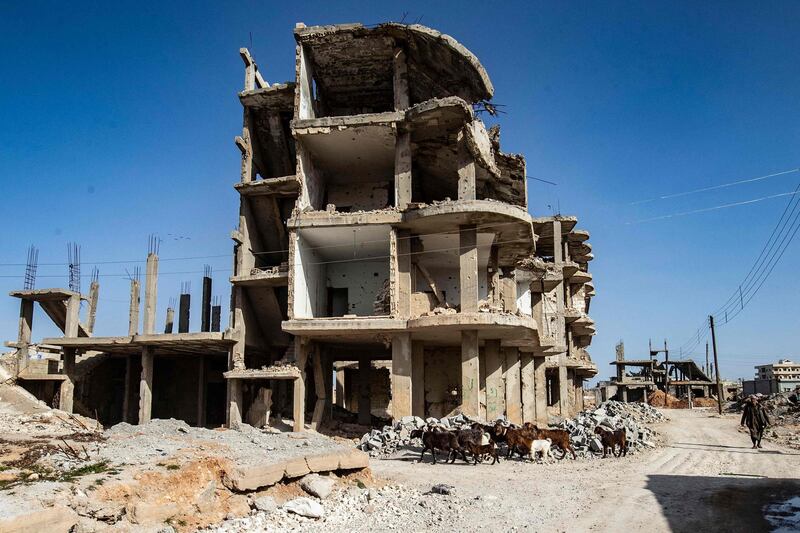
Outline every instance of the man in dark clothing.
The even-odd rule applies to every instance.
[[[764,408],[756,397],[752,395],[744,402],[743,412],[740,423],[740,425],[745,426],[749,429],[752,442],[753,442],[753,448],[762,448],[761,443],[764,430],[770,423],[768,416]]]

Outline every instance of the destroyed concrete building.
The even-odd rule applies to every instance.
[[[524,157],[501,152],[498,126],[488,129],[477,115],[491,108],[492,83],[477,58],[453,38],[423,26],[386,23],[371,28],[356,24],[314,27],[296,25],[295,81],[269,84],[246,49],[240,51],[245,64],[245,86],[239,97],[244,109],[243,130],[235,142],[242,152],[239,225],[235,231],[229,327],[224,331],[155,333],[157,255],[148,256],[143,335],[138,329],[138,287],[132,297],[131,328],[127,336],[99,338],[80,334],[75,316],[64,329],[65,336],[43,341],[61,352],[62,405],[69,408],[74,386],[79,387],[87,411],[104,402],[106,423],[121,420],[145,422],[152,417],[176,417],[196,425],[263,421],[269,413],[293,419],[295,431],[302,430],[308,416],[313,429],[331,418],[334,395],[340,408],[355,408],[359,422],[370,423],[372,414],[440,416],[456,412],[479,418],[547,422],[549,415],[571,416],[583,407],[583,382],[597,372],[586,350],[596,329],[588,314],[594,290],[588,264],[593,258],[588,232],[577,229],[574,216],[531,217]],[[386,368],[388,395],[374,395],[376,368]],[[17,340],[20,347],[31,342],[29,330]],[[76,372],[76,360],[91,371]]]

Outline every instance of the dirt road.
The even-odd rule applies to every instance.
[[[392,459],[371,461],[376,476],[426,490],[438,482],[455,486],[458,494],[471,499],[473,503],[456,524],[448,525],[453,530],[475,530],[489,527],[494,530],[573,531],[769,531],[775,528],[764,516],[764,507],[800,495],[800,452],[768,443],[759,451],[751,450],[748,436],[737,431],[738,419],[730,414],[719,418],[713,410],[665,410],[671,420],[655,427],[664,437],[664,444],[657,449],[626,458],[574,462],[569,460],[542,465],[512,461],[494,465],[439,464],[417,463],[418,454],[407,450]],[[783,524],[786,531],[797,530],[800,522]],[[792,520],[793,508],[781,510],[788,522]]]

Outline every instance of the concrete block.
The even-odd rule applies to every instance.
[[[339,461],[338,453],[328,453],[326,454],[310,455],[306,457],[306,464],[311,472],[325,472],[338,469]]]
[[[289,478],[301,477],[307,474],[311,471],[307,463],[306,458],[302,457],[284,463],[285,467],[285,476]]]
[[[238,491],[254,490],[273,485],[278,482],[284,477],[286,469],[285,463],[268,465],[249,465],[246,467],[236,467],[226,468],[223,477],[223,484],[230,489]]]
[[[365,452],[354,449],[347,452],[341,452],[339,455],[339,469],[347,470],[348,469],[357,469],[369,467],[369,457]]]
[[[323,477],[316,474],[309,474],[302,479],[300,483],[301,488],[309,494],[322,499],[326,499],[331,493],[336,483],[336,479],[329,477]]]
[[[324,515],[324,510],[321,504],[312,499],[304,497],[300,497],[290,501],[283,505],[283,509],[289,512],[310,518],[322,518]]]

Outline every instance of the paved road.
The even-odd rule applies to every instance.
[[[477,524],[497,530],[524,529],[535,531],[725,531],[769,531],[773,529],[764,516],[764,506],[800,495],[800,452],[766,443],[761,451],[751,449],[748,435],[737,431],[738,419],[730,414],[720,418],[713,410],[665,410],[671,421],[656,426],[665,441],[658,449],[627,458],[574,462],[570,460],[544,465],[538,465],[513,461],[493,466],[444,465],[414,462],[418,456],[407,452],[396,459],[373,462],[373,470],[379,476],[425,489],[436,483],[448,483],[456,486],[459,494],[472,498],[475,503],[463,524],[453,524],[456,530],[475,530]],[[786,530],[798,530],[799,522]]]

